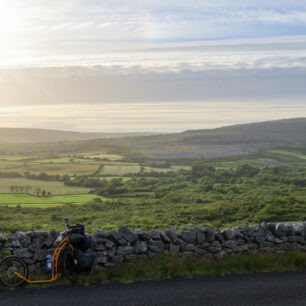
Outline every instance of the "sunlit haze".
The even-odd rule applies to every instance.
[[[108,132],[115,131],[146,131],[171,132],[192,129],[209,128],[240,123],[306,116],[306,2],[301,0],[285,1],[171,1],[117,1],[71,0],[54,1],[40,0],[0,0],[0,127],[16,127],[49,128],[82,131]]]

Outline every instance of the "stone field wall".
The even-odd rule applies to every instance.
[[[222,258],[233,254],[242,253],[250,253],[267,252],[282,253],[291,250],[298,249],[306,252],[306,223],[297,222],[295,223],[265,223],[255,226],[242,226],[232,229],[227,229],[222,231],[208,228],[196,228],[186,231],[177,232],[175,228],[163,231],[153,231],[145,232],[139,229],[131,232],[127,227],[121,226],[118,231],[105,232],[98,229],[93,237],[93,245],[95,257],[95,270],[101,270],[118,265],[125,261],[131,261],[135,262],[142,259],[156,255],[164,255],[173,254],[186,257],[191,256],[202,256]],[[22,257],[28,265],[30,272],[38,272],[44,269],[46,255],[53,252],[53,242],[60,233],[53,231],[49,232],[35,231],[21,232],[5,235],[0,234],[0,253],[3,252]]]

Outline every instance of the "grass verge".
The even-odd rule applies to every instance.
[[[216,275],[239,274],[259,272],[272,272],[295,271],[301,271],[306,270],[306,252],[293,251],[282,254],[248,254],[236,255],[222,259],[213,258],[199,257],[184,258],[173,256],[154,257],[135,263],[126,263],[114,268],[93,274],[91,279],[83,280],[84,284],[91,284],[109,281],[123,281],[127,282],[139,280],[158,280],[179,277],[196,277],[208,275]]]
[[[82,285],[99,284],[113,281],[130,282],[141,280],[159,280],[180,277],[188,278],[211,275],[218,275],[241,274],[261,272],[306,271],[306,253],[299,251],[291,251],[283,254],[273,254],[269,253],[261,254],[244,254],[231,256],[223,259],[201,257],[203,256],[185,258],[174,256],[158,256],[140,261],[136,263],[126,262],[116,267],[102,271],[95,272],[90,278],[81,278]],[[62,278],[52,284],[58,285],[68,284],[69,280]],[[36,276],[32,279],[46,278],[48,276]],[[0,285],[0,289],[4,287]]]

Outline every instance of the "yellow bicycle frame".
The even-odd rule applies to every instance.
[[[17,276],[25,281],[30,284],[46,283],[55,281],[57,279],[58,271],[58,259],[61,252],[65,246],[67,246],[72,249],[72,253],[74,251],[74,247],[71,245],[68,235],[66,238],[62,240],[56,249],[53,255],[52,260],[52,275],[51,279],[47,280],[45,280],[31,281],[31,280],[24,277],[18,273],[16,272],[14,272],[16,276]]]

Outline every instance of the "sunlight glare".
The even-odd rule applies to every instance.
[[[15,10],[10,6],[8,1],[2,1],[0,0],[0,38],[1,40],[16,30],[17,26],[17,15]]]

